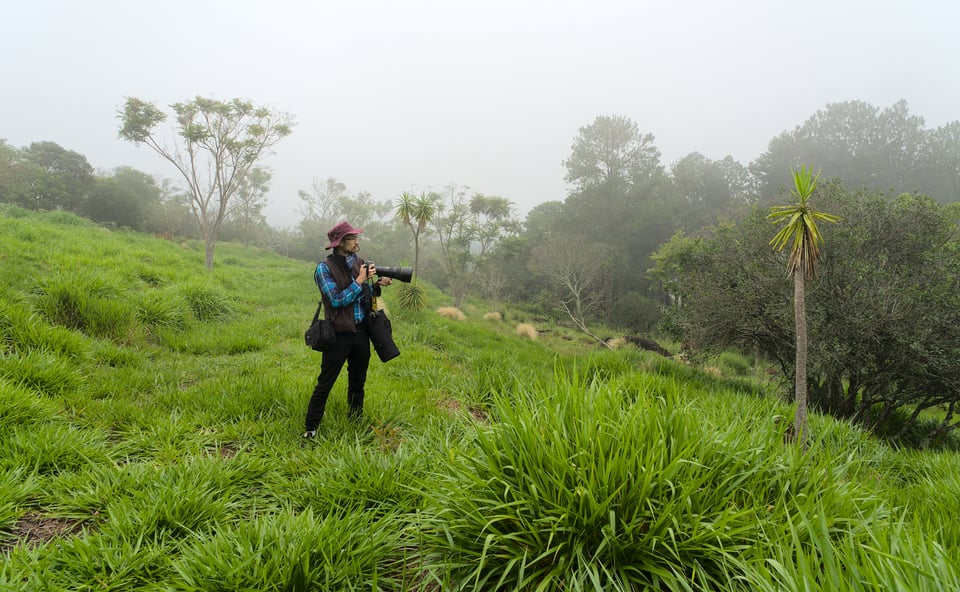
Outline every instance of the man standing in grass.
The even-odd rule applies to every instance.
[[[332,253],[317,265],[314,278],[321,292],[325,317],[333,320],[337,338],[335,346],[322,353],[321,372],[307,408],[304,439],[313,439],[323,417],[329,394],[344,364],[348,365],[348,382],[347,397],[350,417],[360,418],[362,414],[366,376],[370,358],[370,340],[363,322],[370,308],[372,296],[379,296],[380,285],[388,285],[393,281],[385,276],[372,285],[367,280],[376,274],[376,267],[367,264],[359,255],[359,235],[362,231],[343,220],[327,232],[329,243],[325,249],[333,249]]]

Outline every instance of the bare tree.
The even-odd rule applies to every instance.
[[[319,221],[326,224],[333,225],[334,219],[341,211],[342,202],[347,198],[347,186],[333,177],[329,177],[323,181],[315,178],[312,183],[310,192],[299,190],[299,196],[302,203],[300,212],[305,219]]]
[[[530,265],[532,273],[546,278],[549,283],[560,292],[558,308],[566,314],[576,328],[609,348],[609,344],[590,330],[587,324],[588,317],[602,306],[604,292],[603,285],[607,272],[596,252],[596,244],[589,244],[581,237],[555,239],[534,250]]]

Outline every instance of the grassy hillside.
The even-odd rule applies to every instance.
[[[943,590],[960,589],[960,527],[953,518],[960,508],[956,455],[895,452],[845,424],[813,417],[814,441],[806,455],[783,443],[783,419],[792,413],[753,376],[746,360],[730,355],[705,371],[632,348],[610,352],[556,326],[531,339],[516,332],[522,313],[485,320],[482,302],[466,308],[466,320],[451,320],[434,312],[450,301],[431,289],[427,311],[409,314],[388,305],[402,356],[386,364],[371,360],[364,423],[347,421],[344,379],[333,390],[319,441],[301,446],[303,416],[321,358],[303,345],[302,334],[317,303],[311,265],[230,244],[218,246],[215,270],[204,270],[202,245],[102,229],[67,213],[37,214],[0,209],[0,590]]]

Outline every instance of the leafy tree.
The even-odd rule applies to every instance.
[[[958,146],[955,122],[936,130],[925,130],[923,118],[910,113],[906,102],[901,100],[882,110],[862,101],[852,101],[829,104],[794,130],[783,133],[771,141],[767,150],[751,165],[751,169],[758,177],[763,195],[776,195],[781,185],[790,183],[783,173],[805,162],[824,162],[823,174],[827,177],[840,179],[848,186],[897,192],[916,192],[931,195],[943,203],[956,199]]]
[[[660,153],[653,143],[653,134],[641,134],[636,123],[622,117],[597,117],[591,125],[582,128],[572,147],[570,158],[563,162],[567,170],[566,180],[575,185],[563,203],[562,215],[553,219],[557,226],[549,231],[569,238],[581,237],[584,241],[608,245],[596,254],[609,268],[636,269],[638,261],[643,262],[678,226],[675,210],[677,206],[673,187],[660,164]],[[653,285],[640,268],[639,273],[624,273],[611,276],[603,293],[603,302],[592,310],[593,320],[610,324],[625,325],[638,329],[648,323],[646,311],[658,309],[651,299]]]
[[[291,133],[291,117],[236,99],[227,102],[198,97],[193,100],[172,105],[175,114],[179,145],[172,150],[155,135],[154,128],[166,119],[166,114],[154,105],[136,98],[128,98],[120,115],[121,122],[120,137],[135,144],[144,143],[177,168],[186,183],[191,197],[190,204],[205,243],[205,265],[211,269],[218,232],[227,215],[231,198],[237,193],[248,173],[272,146]]]
[[[714,222],[719,215],[729,210],[732,199],[732,191],[724,170],[718,162],[710,160],[698,152],[694,152],[674,163],[671,168],[670,176],[682,205],[679,209],[682,213],[683,227],[688,231],[695,231]]]
[[[821,257],[820,245],[824,242],[816,221],[837,222],[839,217],[814,210],[810,204],[810,199],[817,185],[819,174],[814,175],[811,168],[802,167],[793,173],[794,187],[791,192],[797,201],[789,205],[773,207],[769,217],[774,223],[783,225],[771,241],[775,250],[781,251],[790,243],[787,272],[794,285],[794,314],[796,338],[795,389],[796,398],[795,437],[805,445],[807,436],[807,354],[808,344],[805,297],[805,281],[814,277],[817,263]]]
[[[82,213],[95,221],[112,223],[137,230],[144,230],[148,219],[161,202],[161,189],[150,175],[130,167],[118,167],[110,177],[98,178],[85,203]]]
[[[957,224],[959,211],[938,204],[932,198],[906,194],[893,199],[883,193],[863,189],[851,194],[836,180],[817,186],[814,200],[843,219],[822,229],[824,240],[831,244],[829,255],[817,267],[817,281],[806,286],[807,320],[811,336],[807,376],[810,407],[856,422],[903,444],[931,445],[959,426],[955,411],[960,397],[960,335],[960,235]],[[657,278],[670,278],[669,289],[675,301],[665,321],[689,347],[712,351],[735,347],[757,352],[778,362],[786,378],[795,375],[796,337],[789,279],[782,272],[783,258],[770,248],[768,210],[757,208],[741,222],[725,224],[700,237],[675,237],[657,253]]]
[[[164,178],[159,181],[160,197],[160,203],[154,208],[146,223],[147,229],[163,236],[177,236],[198,239],[200,238],[196,221],[190,206],[191,198],[190,194],[186,192],[173,180]]]
[[[730,196],[735,205],[758,204],[760,193],[758,180],[748,169],[730,156],[726,157],[717,163],[722,175],[726,181],[730,192]]]
[[[20,149],[8,145],[5,140],[0,139],[0,202],[13,203],[29,208],[33,207],[30,188],[34,178],[38,178],[42,173],[40,167],[28,162]]]
[[[266,225],[266,221],[262,212],[267,203],[267,194],[273,174],[268,169],[261,167],[253,167],[241,181],[233,204],[228,213],[229,219],[236,228],[244,247],[248,246],[255,230]]]
[[[492,197],[476,194],[468,200],[463,187],[449,185],[447,200],[441,202],[437,196],[437,212],[433,219],[433,225],[436,230],[448,282],[458,309],[462,304],[463,298],[470,292],[488,264],[491,253],[501,240],[519,234],[519,224],[512,217],[513,204],[502,197]]]
[[[591,125],[579,128],[579,135],[572,146],[570,157],[563,163],[567,170],[565,180],[580,190],[601,185],[606,185],[624,191],[634,184],[648,177],[659,168],[660,151],[654,146],[654,136],[650,134],[641,134],[636,123],[622,116],[598,116]]]
[[[434,195],[429,195],[423,191],[419,196],[415,197],[409,193],[405,192],[398,198],[396,205],[396,216],[406,225],[410,228],[413,235],[415,252],[414,263],[414,276],[418,278],[420,255],[420,236],[438,212],[438,206]]]
[[[93,169],[83,155],[66,149],[53,142],[34,142],[28,147],[23,149],[14,161],[16,168],[13,178],[14,200],[21,205],[30,209],[41,209],[52,210],[61,209],[79,213],[83,211],[84,202],[95,183]]]
[[[924,182],[917,185],[923,188],[923,192],[934,197],[941,203],[948,203],[960,201],[960,121],[955,121],[948,124],[926,132],[924,143],[925,148],[918,176]]]

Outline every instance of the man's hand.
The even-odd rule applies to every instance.
[[[391,284],[392,282],[392,278],[388,277],[383,277],[378,280],[378,283],[382,286],[387,286]]]
[[[357,279],[356,278],[357,283],[362,284],[368,280],[368,279],[376,274],[376,269],[375,265],[371,264],[362,265]]]

